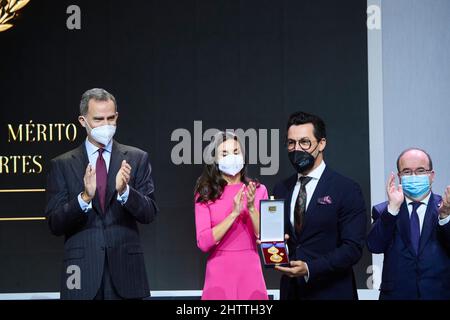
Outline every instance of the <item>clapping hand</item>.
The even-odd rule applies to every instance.
[[[394,173],[391,173],[387,185],[387,194],[388,198],[389,206],[392,210],[398,211],[400,208],[404,200],[404,195],[401,183],[397,186],[396,186]]]
[[[82,194],[81,195],[82,199],[87,203],[91,202],[95,195],[96,189],[96,172],[94,167],[90,164],[89,164],[86,169],[85,174],[83,179],[84,183],[84,190]]]
[[[255,207],[254,203],[256,192],[256,185],[254,182],[250,182],[246,189],[247,203],[247,207],[250,213],[252,213]]]
[[[121,167],[118,172],[116,178],[116,190],[120,196],[121,195],[126,191],[126,188],[130,180],[131,172],[131,167],[127,162],[126,160],[123,160],[121,166]]]
[[[245,185],[242,185],[242,186],[238,192],[235,196],[233,200],[233,210],[231,214],[234,218],[238,217],[240,214],[242,210],[243,203],[244,191]]]
[[[450,186],[447,186],[444,192],[441,205],[439,209],[439,214],[441,219],[443,219],[447,218],[450,214]]]

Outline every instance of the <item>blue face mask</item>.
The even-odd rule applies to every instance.
[[[408,176],[402,176],[401,179],[403,191],[405,195],[412,199],[419,199],[426,195],[430,191],[431,187],[429,177],[428,175],[412,175]]]

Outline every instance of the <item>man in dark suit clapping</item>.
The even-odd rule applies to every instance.
[[[140,299],[150,295],[146,272],[142,247],[140,242],[137,223],[148,224],[153,220],[158,211],[154,196],[154,188],[148,154],[140,149],[120,144],[113,140],[118,118],[116,100],[113,95],[102,89],[91,89],[84,93],[81,100],[79,121],[87,131],[87,138],[79,147],[52,160],[48,178],[47,189],[48,201],[46,211],[51,232],[56,235],[65,237],[63,267],[61,281],[61,299]]]
[[[372,210],[373,225],[367,239],[368,248],[373,253],[384,253],[382,279],[380,290],[380,300],[416,300],[420,299],[431,300],[450,300],[450,186],[445,191],[444,198],[432,191],[432,185],[435,175],[431,158],[427,152],[418,148],[409,148],[401,153],[397,160],[397,165],[399,184],[395,184],[395,175],[391,173],[387,185],[387,201],[374,206]]]

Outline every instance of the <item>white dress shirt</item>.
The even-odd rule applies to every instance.
[[[319,166],[310,172],[307,176],[312,178],[306,185],[305,189],[307,194],[306,205],[306,209],[308,208],[310,201],[315,190],[317,186],[319,180],[325,169],[326,165],[324,161],[322,161]],[[294,225],[294,213],[295,205],[300,189],[301,185],[299,179],[302,175],[298,173],[298,179],[294,188],[291,200],[290,215],[290,220],[292,225]]]
[[[96,163],[99,155],[98,151],[99,149],[86,138],[85,145],[89,161],[92,167],[96,168]],[[110,163],[112,148],[113,141],[111,140],[108,145],[103,148],[104,150],[102,156],[105,162],[108,173]],[[87,212],[92,209],[92,200],[90,203],[86,203],[81,197],[82,191],[78,196],[78,201],[82,210],[85,212]],[[117,194],[117,199],[122,205],[126,203],[129,195],[129,187],[127,184],[126,191],[121,195]]]
[[[312,178],[306,185],[305,187],[307,195],[306,206],[305,214],[313,194],[317,186],[319,180],[325,169],[326,165],[324,161],[322,160],[318,167],[311,171],[307,176]],[[300,190],[301,184],[299,178],[304,175],[298,174],[298,178],[292,194],[290,212],[290,220],[292,225],[294,225],[294,214],[295,204]],[[309,278],[309,272],[308,265],[305,263],[307,271],[307,275],[304,276],[305,282],[308,282]]]
[[[420,232],[421,233],[422,231],[423,223],[425,216],[426,211],[431,195],[431,191],[426,198],[420,201],[422,203],[417,209],[417,213],[419,218]],[[410,204],[414,201],[406,196],[405,197],[409,214],[409,217],[411,217],[412,209],[412,205]],[[450,221],[450,216],[449,216],[444,219],[439,219],[439,225],[443,226],[444,225]],[[393,209],[388,206],[388,211],[391,215],[396,216],[397,216],[400,210],[394,211],[396,210],[392,210]]]

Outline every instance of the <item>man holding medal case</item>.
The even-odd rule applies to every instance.
[[[286,145],[290,161],[297,172],[274,187],[273,194],[275,198],[283,202],[279,207],[284,207],[284,225],[285,237],[289,250],[289,266],[275,265],[275,269],[282,273],[280,288],[280,300],[317,300],[358,299],[356,285],[352,267],[360,260],[365,240],[367,216],[365,202],[359,185],[353,181],[330,169],[323,160],[323,152],[326,146],[326,134],[325,123],[317,116],[302,112],[295,112],[288,119]],[[261,220],[270,215],[264,209],[261,202]],[[261,236],[264,232],[264,220],[261,224]],[[271,245],[268,250],[275,252]]]

